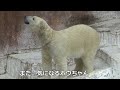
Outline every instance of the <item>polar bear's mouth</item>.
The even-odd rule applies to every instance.
[[[29,24],[29,21],[27,20],[27,16],[24,17],[24,22],[25,24]]]

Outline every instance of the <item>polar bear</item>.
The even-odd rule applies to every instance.
[[[76,65],[75,70],[80,71],[82,71],[84,67],[86,71],[88,74],[94,70],[93,67],[94,59],[95,55],[100,43],[99,35],[97,31],[90,27],[90,26],[82,24],[78,25],[75,25],[70,27],[63,30],[58,31],[54,30],[49,26],[45,20],[37,16],[25,16],[24,21],[32,32],[36,32],[38,34],[42,47],[42,60],[43,70],[47,71],[51,71],[52,69],[52,58],[56,64],[56,70],[63,71],[67,71],[67,58],[75,58],[75,61]],[[59,78],[66,78],[66,76],[59,76]],[[49,76],[48,76],[49,78],[51,77]]]

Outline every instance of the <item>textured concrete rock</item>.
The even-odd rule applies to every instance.
[[[112,47],[101,48],[98,52],[95,59],[96,59],[94,65],[95,71],[91,73],[88,76],[87,74],[80,76],[73,76],[67,78],[69,79],[116,79],[120,78],[120,72],[119,68],[120,64],[120,56],[119,58],[120,54],[117,52],[119,52],[119,48],[116,46]],[[44,79],[44,77],[39,76],[35,73],[37,73],[37,71],[41,70],[41,61],[40,61],[41,59],[40,52],[34,52],[34,51],[29,53],[17,54],[11,55],[8,57],[7,66],[7,74],[1,76],[0,78],[8,78],[25,79]],[[71,59],[68,64],[68,66],[69,70],[73,70],[75,66],[74,62],[71,60],[73,59]],[[113,52],[114,54],[111,53]]]
[[[5,72],[7,65],[6,67],[6,63],[7,57],[0,57],[0,75],[5,73],[6,71]]]
[[[40,52],[34,52],[34,51],[29,53],[17,54],[11,55],[8,57],[7,66],[7,73],[11,76],[15,78],[24,79],[40,79],[45,78],[37,75],[38,71],[42,70],[41,61],[41,57]],[[94,64],[95,70],[99,70],[104,69],[109,67],[109,65],[101,59],[96,57],[95,60],[96,58],[95,62],[96,61]],[[73,59],[69,59],[68,62],[68,70],[71,71],[75,68],[75,65]],[[74,78],[73,75],[72,78]],[[81,78],[80,76],[79,80]],[[55,78],[54,76],[53,78]]]
[[[105,69],[97,70],[88,75],[89,74],[82,75],[84,76],[79,76],[72,78],[69,79],[111,79],[112,78],[111,69],[112,68],[107,68]]]
[[[114,77],[112,78],[120,78],[120,48],[117,46],[111,46],[107,47],[101,48],[100,53],[101,51],[101,57],[104,61],[105,59],[105,63],[106,61],[110,66],[112,68],[112,72]]]
[[[111,45],[120,45],[120,28],[119,30],[120,26],[120,12],[118,11],[94,11],[92,12],[93,14],[96,18],[96,22],[93,24],[90,25],[95,28],[100,34],[101,41],[101,45],[108,45],[106,46]]]
[[[77,76],[71,76],[67,78],[69,79],[111,79],[111,78],[113,79],[120,78],[120,72],[119,68],[120,64],[120,54],[118,54],[118,53],[120,49],[116,46],[112,47],[101,48],[97,53],[95,60],[94,67],[95,71],[88,75],[86,74],[87,75]],[[44,77],[37,75],[38,71],[40,71],[42,70],[41,61],[41,56],[40,52],[36,52],[32,51],[28,53],[18,54],[14,54],[9,56],[7,62],[7,74],[11,76],[12,77],[20,79],[44,79]],[[72,59],[68,61],[68,70],[70,70],[70,71],[74,69],[75,65],[73,60]],[[55,78],[54,76],[53,79]]]
[[[117,46],[110,46],[112,47],[107,47],[101,48],[101,52],[102,54],[101,58],[105,60],[109,60],[107,62],[112,66],[117,66],[117,64],[120,64],[120,48]],[[105,56],[105,54],[106,54],[106,55]]]
[[[7,66],[7,73],[13,77],[16,78],[20,78],[18,79],[23,78],[27,79],[30,78],[36,78],[34,74],[36,74],[35,70],[36,71],[41,70],[40,66],[41,64],[40,65],[41,61],[41,57],[40,54],[41,56],[40,52],[31,52],[29,53],[17,54],[11,55],[8,57]]]
[[[40,50],[35,50],[37,51],[30,51],[32,52],[25,51],[28,53],[24,53],[9,55],[7,62],[7,73],[13,77],[15,78],[24,79],[42,79],[43,77],[39,75],[38,76],[38,72],[42,70],[41,59],[41,55]],[[69,58],[68,63],[69,67],[68,65],[69,70],[73,70],[75,66],[74,64],[73,66],[74,63],[72,59],[70,59]],[[55,65],[53,61],[53,63],[53,69],[55,69],[54,67]]]
[[[92,11],[93,14],[97,19],[96,23],[97,22],[101,22],[102,20],[102,22],[113,19],[119,18],[120,13],[119,15],[120,12],[119,11],[115,12],[117,11]]]
[[[12,77],[8,74],[2,74],[4,75],[0,75],[0,79],[14,79],[16,78]]]

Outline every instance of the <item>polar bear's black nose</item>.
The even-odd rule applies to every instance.
[[[27,21],[27,16],[25,16],[24,19],[25,24],[29,24],[28,19]]]

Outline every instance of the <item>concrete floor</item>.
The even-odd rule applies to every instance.
[[[69,78],[72,79],[113,79],[120,78],[120,74],[119,76],[120,70],[119,71],[120,62],[119,64],[120,60],[120,50],[119,48],[115,46],[116,47],[105,47],[100,49],[95,58],[94,68],[95,68],[94,72],[90,73],[92,74],[80,76],[68,77],[69,80]],[[31,74],[31,76],[21,76],[20,73],[22,71],[29,71],[33,73],[34,71],[34,73],[42,69],[41,66],[41,55],[39,50],[37,51],[33,51],[25,53],[15,54],[8,56],[8,58],[6,62],[7,65],[6,69],[6,73],[0,75],[0,80],[1,78],[5,79],[9,78],[18,79],[41,79],[45,77],[39,77],[34,74]],[[69,60],[68,63],[68,70],[72,70],[74,69],[75,65],[73,60]]]

